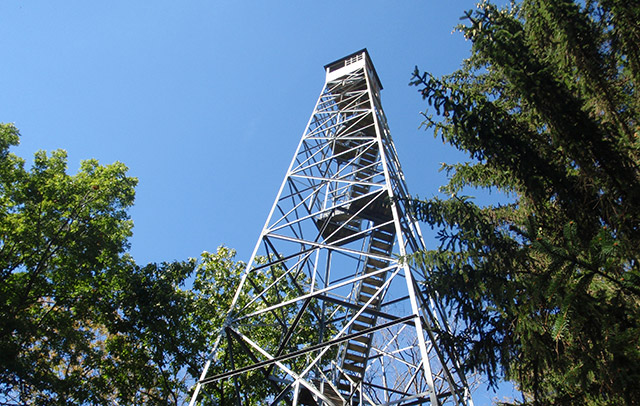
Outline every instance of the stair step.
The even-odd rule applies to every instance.
[[[374,152],[369,150],[364,152],[361,156],[360,163],[363,167],[364,166],[370,165],[376,162],[378,158],[377,151],[373,153]]]
[[[352,190],[351,196],[353,197],[357,197],[364,194],[368,193],[370,188],[368,187],[370,186],[357,185],[353,185]]]
[[[386,253],[389,253],[390,250],[392,246],[393,245],[385,241],[377,240],[373,239],[371,244],[372,246],[373,247]]]
[[[360,288],[360,291],[365,293],[371,296],[378,292],[378,288],[367,286],[363,284],[362,284]]]
[[[388,251],[373,247],[370,247],[369,249],[369,253],[383,256],[388,254]]]
[[[352,351],[356,353],[366,354],[367,350],[367,347],[355,343],[351,341],[350,341],[347,346],[347,350],[350,351]]]
[[[343,369],[349,371],[355,372],[359,377],[360,378],[364,372],[364,367],[355,365],[348,363],[345,362],[343,365]]]
[[[347,353],[345,357],[345,359],[350,360],[348,361],[353,361],[353,363],[364,363],[366,360],[366,358],[362,356],[355,355],[350,353]]]
[[[358,336],[351,339],[350,342],[356,342],[364,344],[367,347],[370,341],[370,336],[368,335],[364,335],[362,336]]]
[[[378,153],[377,149],[373,150],[371,148],[369,149],[363,153],[362,158],[372,163],[376,161],[378,157]]]
[[[371,327],[370,325],[364,325],[357,323],[353,323],[351,326],[352,330],[356,331],[357,332],[367,329]]]
[[[363,180],[371,177],[373,173],[373,171],[362,169],[361,169],[356,172],[355,173],[355,177],[356,179],[361,181]]]
[[[367,260],[368,264],[379,269],[386,267],[388,264],[387,262],[380,260],[372,258],[368,258]]]
[[[370,327],[371,325],[372,327],[375,321],[376,320],[372,317],[369,317],[361,314],[361,315],[357,317],[356,321],[362,324],[365,324]]]
[[[372,276],[368,276],[365,280],[364,278],[364,283],[368,284],[369,285],[378,287],[382,285],[384,283],[385,279],[386,273],[382,273],[384,274],[379,274]]]
[[[373,234],[373,237],[374,241],[379,241],[383,243],[388,245],[392,245],[394,241],[395,237],[395,235],[391,233],[387,233],[377,232]]]
[[[365,269],[365,273],[369,274],[372,273],[379,271],[379,269],[374,267],[369,264],[367,264],[367,267]],[[371,276],[374,277],[378,277],[377,275],[375,276]]]
[[[364,294],[361,293],[358,297],[358,302],[362,304],[369,302],[372,296],[371,296]],[[375,299],[371,300],[370,305],[371,306],[376,307],[379,302],[379,298],[376,297]]]
[[[378,238],[385,240],[387,240],[395,235],[395,229],[392,225],[388,225],[383,228],[379,228],[374,231],[374,235]]]
[[[379,287],[384,283],[384,280],[383,280],[378,277],[373,277],[372,276],[365,278],[363,281],[365,284],[374,286]]]

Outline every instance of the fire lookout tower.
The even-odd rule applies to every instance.
[[[328,406],[383,405],[472,405],[468,386],[457,362],[456,354],[439,344],[439,334],[448,329],[446,315],[424,283],[427,271],[403,262],[401,258],[425,247],[417,222],[406,203],[409,194],[380,101],[381,83],[367,51],[361,50],[325,66],[326,81],[241,281],[226,320],[195,390],[191,403]],[[264,392],[264,398],[258,401],[247,399],[247,393]]]

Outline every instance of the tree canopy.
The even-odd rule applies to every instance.
[[[75,175],[67,174],[66,152],[36,153],[32,168],[25,170],[25,161],[8,150],[19,143],[19,131],[12,124],[0,124],[0,405],[130,404],[173,405],[185,404],[231,301],[233,290],[224,287],[237,279],[245,264],[233,260],[235,252],[221,246],[216,253],[204,253],[198,263],[194,260],[139,266],[127,253],[132,224],[127,211],[133,203],[136,179],[127,175],[127,169],[121,162],[104,166],[93,160],[84,161]]]
[[[469,155],[469,162],[443,165],[450,178],[443,190],[449,197],[413,202],[418,216],[439,231],[440,246],[413,258],[432,270],[429,283],[452,308],[462,327],[448,335],[453,344],[461,346],[467,370],[479,370],[494,384],[503,377],[514,381],[524,394],[522,403],[567,405],[582,404],[615,405],[640,403],[640,234],[640,99],[637,90],[640,80],[640,4],[615,0],[589,1],[524,0],[501,8],[487,1],[467,13],[461,31],[472,44],[472,52],[459,71],[439,78],[416,70],[413,81],[429,105],[424,122],[444,141]],[[502,204],[484,205],[464,194],[483,188],[506,196]]]

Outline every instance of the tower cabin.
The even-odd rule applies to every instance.
[[[376,92],[376,96],[379,97],[379,92],[383,87],[368,53],[368,51],[364,48],[347,56],[325,65],[326,77],[326,82],[329,83],[358,69],[362,69],[366,67],[368,71],[369,77],[373,79],[374,89]]]

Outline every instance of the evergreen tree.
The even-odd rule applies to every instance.
[[[466,369],[484,372],[492,384],[502,377],[515,381],[524,394],[524,403],[568,405],[583,404],[613,405],[640,404],[640,211],[640,99],[637,90],[640,80],[640,4],[636,1],[523,0],[502,9],[486,1],[465,15],[468,23],[459,28],[472,43],[472,53],[460,70],[439,79],[416,70],[413,81],[430,107],[425,122],[440,138],[468,154],[469,162],[442,166],[449,175],[449,182],[442,190],[452,197],[413,202],[417,216],[439,230],[440,247],[411,258],[432,270],[429,284],[436,289],[462,323],[447,339],[461,347]],[[463,195],[474,188],[497,190],[509,197],[502,205],[482,205]]]

